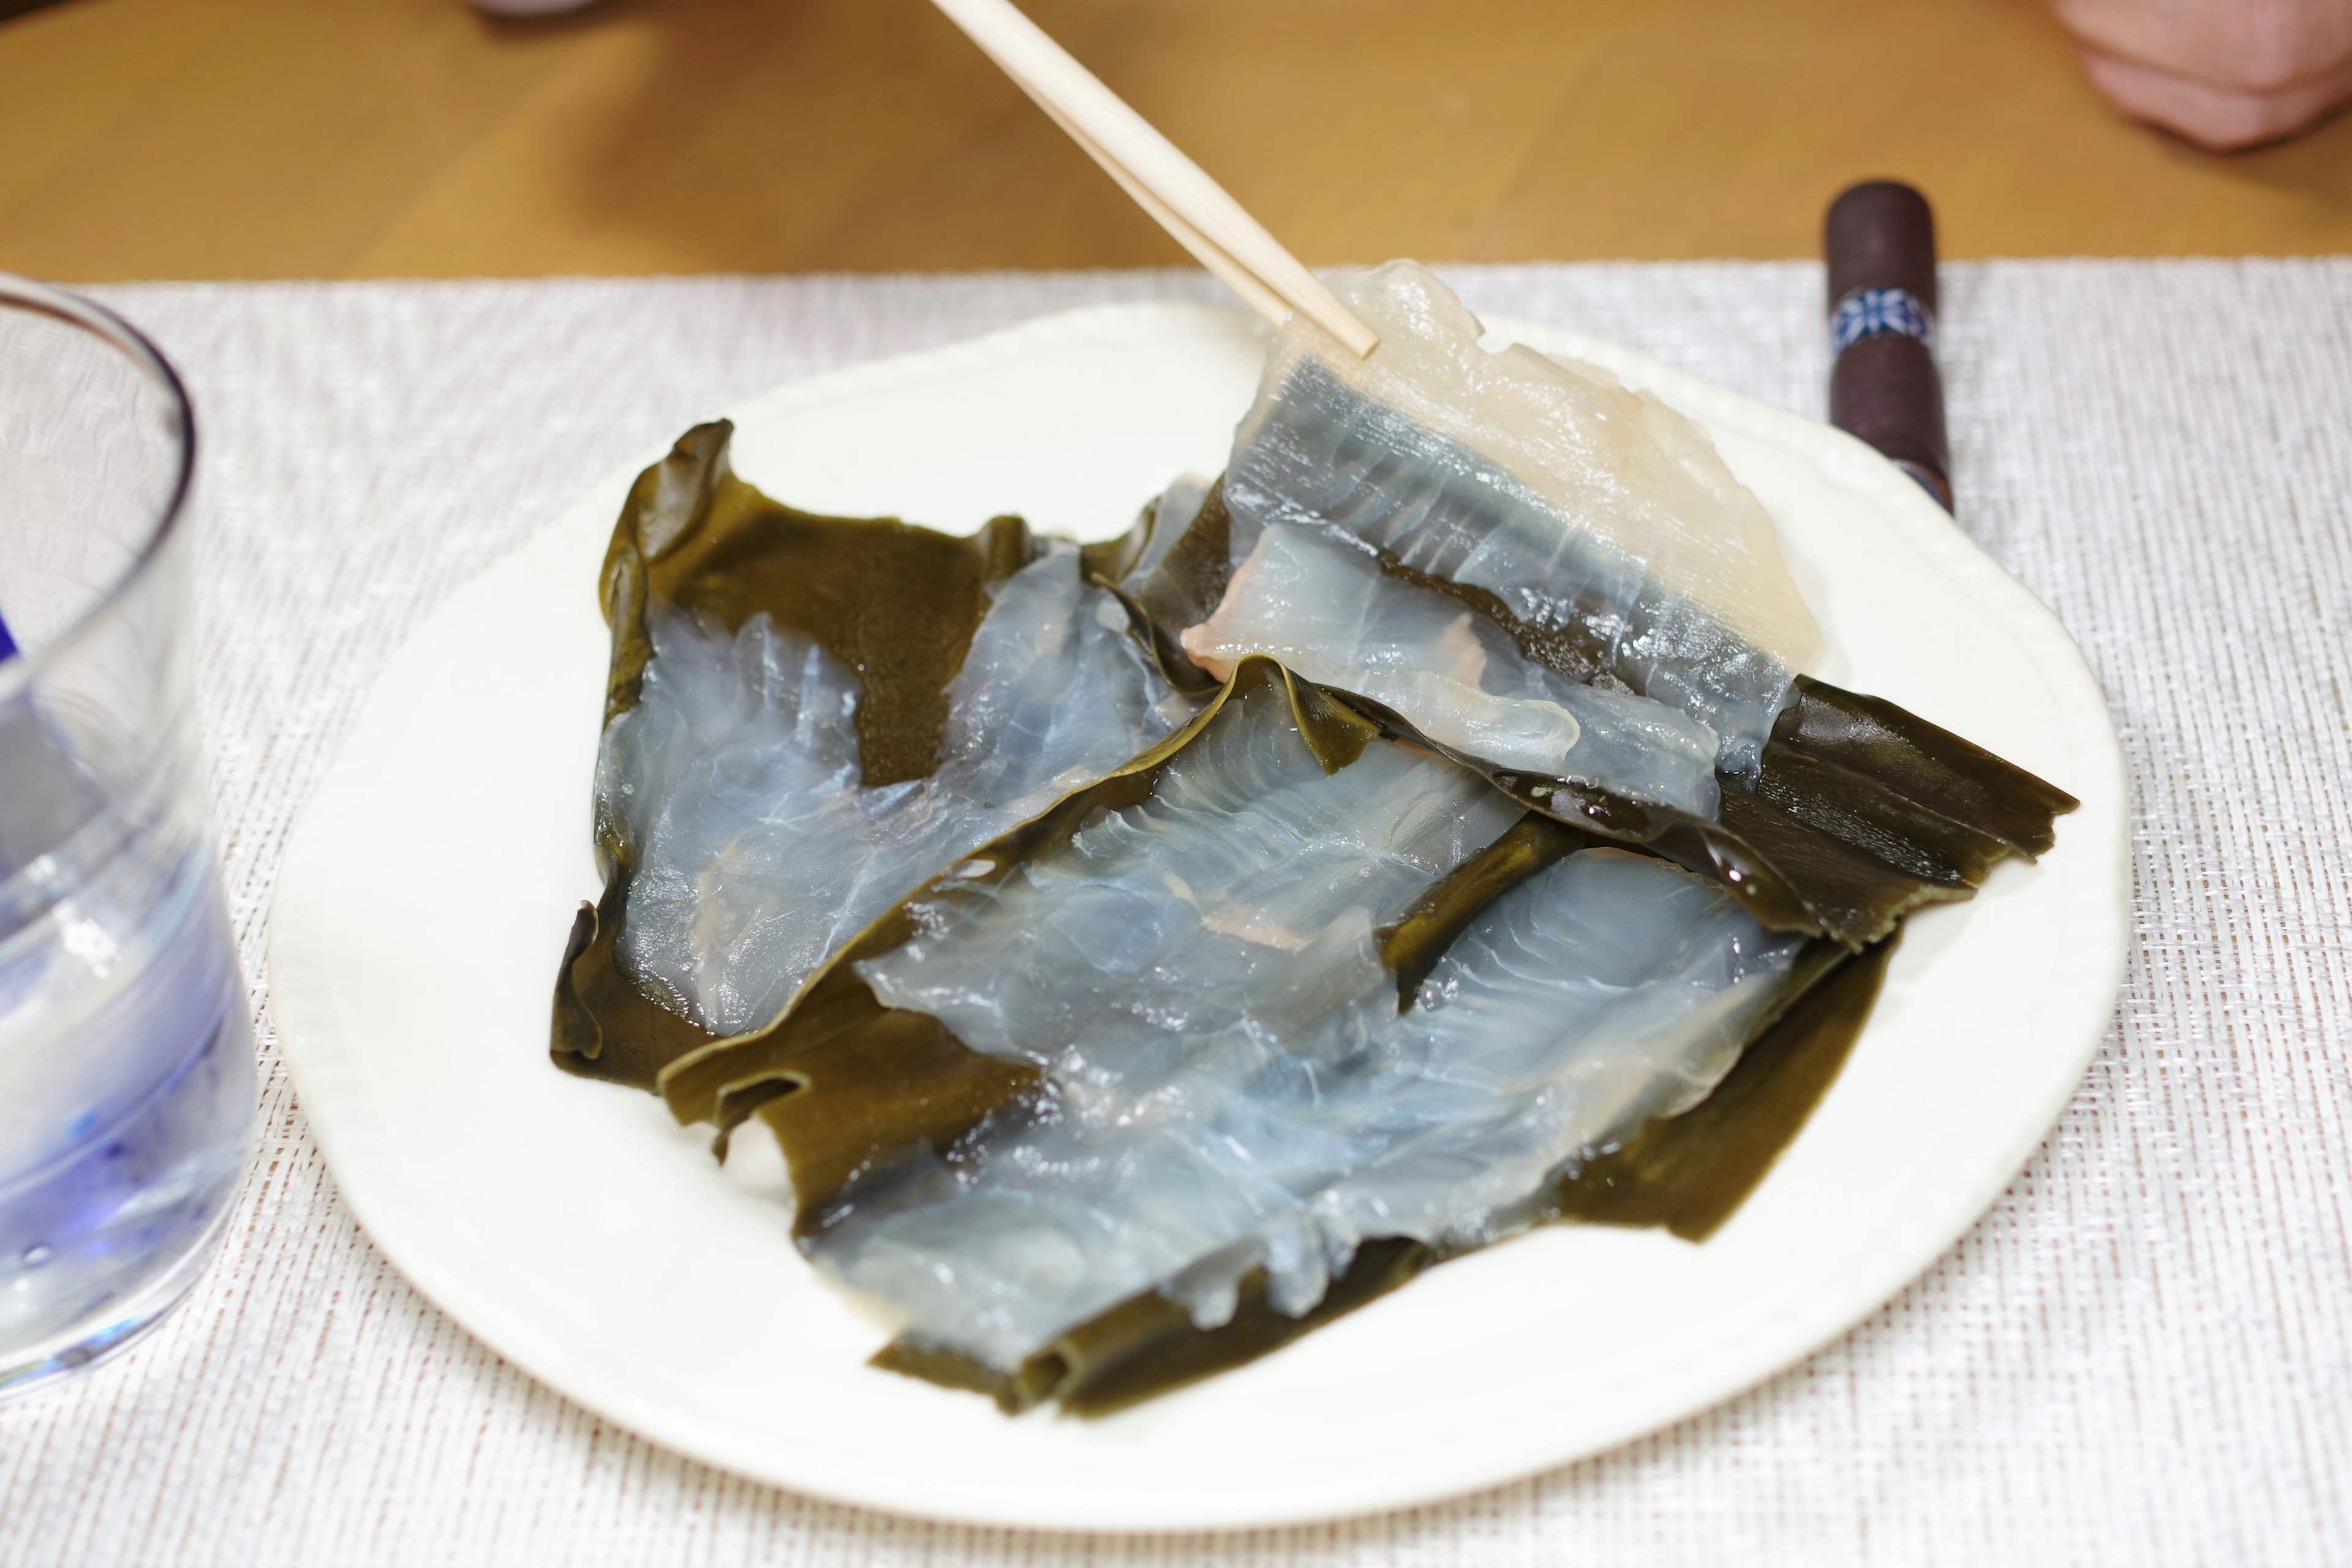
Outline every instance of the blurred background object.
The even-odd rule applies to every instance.
[[[1183,255],[923,0],[609,0],[543,19],[495,19],[457,0],[64,0],[0,27],[0,266],[62,278],[425,276],[1178,266]],[[2087,88],[2070,37],[2038,0],[1656,0],[1632,6],[1546,0],[1031,0],[1030,14],[1313,265],[1416,255],[1433,259],[1814,256],[1822,200],[1855,177],[1895,174],[1936,195],[1945,255],[2294,253],[2352,250],[2352,127],[2339,121],[2267,151],[2221,158],[2126,120]]]
[[[2049,0],[2052,9],[2075,37],[2092,81],[2126,112],[2215,151],[2230,151],[2264,145],[2301,133],[2352,100],[2352,0]]]
[[[511,17],[544,16],[582,9],[597,0],[471,0],[478,9],[494,16]]]

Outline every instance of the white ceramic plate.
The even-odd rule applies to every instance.
[[[1119,1531],[1254,1526],[1399,1507],[1496,1483],[1602,1449],[1696,1412],[1775,1373],[1852,1326],[1934,1261],[2004,1188],[2061,1110],[2109,1022],[2126,933],[2126,811],[2120,751],[2096,685],[2059,623],[1886,462],[1843,435],[1566,331],[1508,324],[1507,335],[1601,363],[1698,418],[1771,510],[1829,644],[1817,674],[1888,697],[2006,755],[2083,798],[2040,866],[2004,865],[1975,901],[1915,917],[1864,1038],[1811,1123],[1739,1214],[1703,1247],[1645,1232],[1554,1227],[1450,1264],[1268,1359],[1105,1420],[1001,1415],[987,1402],[866,1367],[887,1333],[819,1284],[791,1247],[773,1144],[722,1172],[652,1098],[563,1076],[546,1058],[551,987],[574,908],[594,892],[588,800],[608,648],[593,583],[614,515],[646,452],[615,470],[539,536],[441,605],[388,668],[288,848],[270,931],[274,1010],[303,1106],[360,1223],[418,1288],[494,1349],[601,1415],[712,1465],[825,1497],[947,1520]],[[797,506],[969,529],[1005,510],[1084,540],[1112,535],[1176,471],[1214,472],[1254,387],[1263,340],[1245,319],[1201,308],[1139,306],[1079,311],[963,345],[793,384],[734,410],[738,470]]]

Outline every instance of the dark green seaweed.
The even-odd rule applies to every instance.
[[[1740,1206],[1803,1126],[1834,1079],[1867,1021],[1900,935],[1898,931],[1855,956],[1824,939],[1802,953],[1779,1011],[1705,1100],[1676,1116],[1651,1121],[1622,1146],[1562,1172],[1546,1205],[1547,1220],[1662,1227],[1693,1243],[1706,1239]]]
[[[1418,987],[1464,930],[1494,900],[1564,857],[1593,842],[1591,837],[1533,811],[1481,852],[1468,859],[1423,895],[1395,925],[1381,931],[1381,963],[1395,973],[1402,1011],[1410,1007]]]
[[[1125,582],[1160,523],[1155,510],[1148,510],[1130,531],[1114,542],[1086,547],[1081,561],[1091,580],[1118,596],[1165,678],[1178,692],[1203,697],[1221,684],[1215,677],[1193,662],[1176,639],[1177,633],[1209,617],[1221,599],[1230,575],[1230,522],[1221,479],[1211,485],[1199,513],[1152,573],[1132,585]]]
[[[795,1231],[807,1235],[859,1183],[917,1144],[951,1161],[957,1145],[991,1113],[1011,1114],[1036,1084],[1035,1070],[969,1050],[930,1016],[886,1008],[854,971],[856,963],[898,947],[915,933],[914,906],[991,888],[1071,835],[1097,810],[1120,810],[1147,799],[1162,767],[1207,728],[1227,703],[1260,689],[1280,689],[1310,750],[1328,773],[1350,764],[1379,734],[1373,722],[1269,658],[1245,663],[1192,722],[1105,778],[1069,795],[1043,815],[973,852],[952,877],[934,877],[818,969],[782,1016],[762,1030],[709,1045],[675,1061],[661,1076],[659,1089],[680,1122],[710,1121],[727,1133],[755,1112],[770,1124],[783,1148],[796,1198]],[[853,1083],[862,1095],[889,1094],[878,1116],[863,1099],[851,1105],[808,1090]],[[980,1091],[991,1072],[1002,1093],[994,1101]]]
[[[1621,843],[1650,847],[1688,867],[1711,868],[1769,929],[1829,937],[1855,952],[1886,937],[1904,915],[1928,904],[1967,899],[2002,858],[2035,858],[2053,842],[2053,817],[2075,808],[2073,797],[1999,757],[1886,701],[1798,676],[1795,701],[1779,716],[1754,780],[1719,773],[1723,805],[1716,819],[1630,799],[1573,780],[1497,768],[1423,737],[1391,710],[1337,690],[1392,735],[1426,744],[1482,773],[1512,797],[1580,831]],[[1185,561],[1181,595],[1160,587],[1167,565],[1129,597],[1133,613],[1148,617],[1163,668],[1183,658],[1178,635],[1213,611],[1230,574],[1230,522],[1219,492],[1165,559]],[[1382,560],[1385,572],[1449,596],[1506,629],[1529,658],[1577,681],[1591,679],[1612,661],[1607,650],[1583,646],[1574,629],[1536,627],[1515,616],[1495,594]],[[1151,519],[1106,564],[1140,556]]]
[[[1386,1237],[1365,1242],[1314,1309],[1294,1319],[1268,1300],[1268,1275],[1261,1266],[1243,1277],[1233,1318],[1216,1329],[1200,1330],[1181,1306],[1154,1290],[1139,1294],[1061,1335],[1010,1375],[953,1351],[900,1337],[871,1358],[873,1366],[989,1395],[1009,1415],[1051,1401],[1081,1416],[1106,1415],[1195,1381],[1247,1363],[1387,1293],[1441,1259],[1437,1251],[1415,1240]]]
[[[947,716],[947,691],[987,606],[987,586],[1028,564],[1036,548],[1021,519],[1002,516],[968,539],[888,520],[841,519],[803,512],[773,501],[733,474],[728,458],[732,425],[719,421],[695,426],[635,481],[617,521],[600,577],[600,601],[613,637],[604,721],[634,708],[652,650],[647,615],[656,602],[716,619],[731,631],[758,613],[810,637],[856,672],[863,685],[855,717],[863,783],[877,785],[927,775],[936,768]],[[600,809],[593,831],[604,894],[578,911],[558,976],[551,1034],[552,1058],[566,1070],[651,1090],[661,1068],[714,1039],[707,1030],[646,995],[615,964],[614,948],[635,856],[623,826]]]
[[[1564,1169],[1540,1210],[1541,1221],[1662,1227],[1692,1242],[1704,1241],[1743,1203],[1804,1124],[1837,1074],[1866,1021],[1897,938],[1854,956],[1825,941],[1806,951],[1778,1012],[1767,1019],[1714,1094],[1685,1113],[1647,1122],[1622,1145]],[[1271,1305],[1262,1268],[1244,1277],[1233,1319],[1214,1330],[1199,1330],[1181,1305],[1157,1291],[1142,1292],[1056,1338],[1010,1375],[952,1351],[901,1337],[872,1358],[877,1367],[986,1394],[1009,1414],[1051,1401],[1075,1415],[1097,1416],[1259,1358],[1400,1286],[1454,1254],[1407,1237],[1368,1240],[1311,1312],[1293,1319]],[[1533,838],[1507,858],[1515,865],[1543,840]]]

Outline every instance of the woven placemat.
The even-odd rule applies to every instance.
[[[617,461],[775,382],[1108,299],[1215,297],[1205,281],[1178,274],[110,287],[100,292],[153,332],[190,375],[203,420],[203,693],[231,899],[265,1044],[258,1155],[222,1262],[156,1339],[75,1389],[0,1412],[0,1564],[1103,1564],[1184,1563],[1439,1565],[2335,1563],[2352,1553],[2352,262],[1999,262],[1948,268],[1944,338],[1962,521],[2074,629],[2115,707],[2131,764],[2137,942],[2114,1034],[2046,1146],[1982,1223],[1923,1280],[1810,1363],[1726,1406],[1601,1458],[1454,1503],[1374,1520],[1224,1538],[1073,1539],[941,1528],[823,1504],[730,1478],[656,1450],[534,1385],[424,1302],[372,1249],[341,1205],[275,1055],[260,955],[283,838],[376,673],[420,614]],[[1792,263],[1454,268],[1473,305],[1612,336],[1765,400],[1817,415],[1826,371],[1817,268]]]

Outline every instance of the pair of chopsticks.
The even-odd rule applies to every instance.
[[[1011,4],[1011,0],[933,0],[938,8],[954,22],[1171,237],[1269,322],[1279,325],[1295,311],[1308,318],[1360,357],[1378,345],[1378,336],[1205,173]]]

